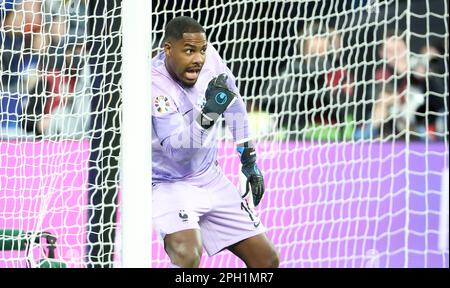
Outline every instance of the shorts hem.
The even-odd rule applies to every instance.
[[[254,236],[265,233],[266,232],[266,228],[261,228],[256,230],[255,230],[248,233],[247,234],[239,235],[239,237],[234,238],[226,242],[220,247],[213,249],[210,251],[203,245],[204,246],[207,253],[210,257],[215,255],[217,254],[228,247],[236,243]]]

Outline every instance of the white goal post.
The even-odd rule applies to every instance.
[[[123,41],[122,96],[123,121],[122,126],[122,151],[121,155],[122,163],[122,242],[122,267],[150,267],[152,258],[151,243],[152,219],[151,174],[151,102],[151,16],[151,2],[146,0],[123,0],[122,5]]]

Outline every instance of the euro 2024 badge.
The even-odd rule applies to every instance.
[[[169,110],[170,104],[168,98],[165,96],[157,96],[155,99],[155,104],[154,102],[155,107],[159,113],[161,113],[168,112]]]

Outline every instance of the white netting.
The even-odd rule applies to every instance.
[[[1,76],[0,131],[0,259],[0,267],[43,266],[47,265],[60,266],[61,262],[70,267],[85,267],[99,264],[112,265],[112,260],[118,180],[119,131],[120,29],[120,1],[109,1],[109,7],[104,1],[60,0],[31,1],[27,0],[1,0],[0,51]],[[22,246],[13,240],[15,236],[26,240]],[[41,232],[47,232],[56,237],[56,246],[47,235]]]
[[[206,28],[209,41],[216,47],[234,73],[250,114],[252,132],[258,140],[259,162],[266,179],[266,196],[258,210],[271,238],[280,252],[282,267],[359,267],[448,266],[448,249],[438,249],[438,237],[448,230],[448,225],[439,225],[440,205],[442,171],[448,166],[448,130],[446,119],[448,112],[448,46],[448,9],[446,1],[343,1],[326,1],[197,1],[158,2],[153,8],[153,50],[159,52],[164,26],[173,16],[186,15],[199,20]],[[229,178],[238,186],[239,160],[228,134],[224,131],[219,159]],[[238,267],[244,265],[228,251],[211,258],[204,255],[201,266]],[[166,267],[168,259],[154,237],[154,267]],[[434,57],[424,51],[435,47]]]
[[[448,267],[448,228],[448,199],[448,185],[442,182],[448,164],[448,2],[443,0],[403,1],[328,1],[234,1],[153,1],[153,52],[159,51],[165,25],[173,16],[185,15],[194,17],[206,28],[209,41],[215,46],[237,78],[238,85],[250,112],[251,127],[258,144],[258,162],[266,181],[266,195],[257,210],[280,254],[282,267]],[[114,262],[112,246],[120,227],[117,223],[118,181],[120,79],[121,60],[120,1],[44,0],[40,1],[0,0],[0,77],[0,240],[0,267],[35,266],[42,258],[49,258],[49,245],[37,244],[34,240],[45,236],[35,232],[48,232],[57,237],[56,258],[71,267],[108,266]],[[228,135],[224,132],[218,160],[232,182],[239,186],[239,160]],[[228,251],[211,258],[203,257],[201,267],[239,267],[244,265]],[[167,267],[169,258],[153,233],[153,267]],[[8,251],[11,245],[22,248],[26,246],[32,251]],[[30,245],[23,244],[10,238],[26,240]]]

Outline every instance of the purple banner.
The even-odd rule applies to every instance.
[[[87,218],[87,196],[89,143],[80,141],[64,141],[58,142],[48,141],[30,142],[0,141],[0,229],[18,229],[28,232],[48,231],[57,237],[57,258],[68,263],[70,267],[82,267],[85,248],[85,233]],[[25,251],[4,251],[0,251],[0,267],[26,267]],[[38,248],[33,249],[35,261],[43,258],[43,250]]]
[[[407,150],[404,142],[370,143],[315,143],[293,142],[289,143],[265,142],[258,145],[259,164],[265,175],[266,195],[258,208],[262,221],[268,229],[268,234],[279,251],[282,267],[449,267],[448,248],[444,251],[438,250],[442,171],[448,164],[448,148],[442,143],[411,143]],[[57,258],[63,260],[71,267],[83,267],[86,214],[87,196],[87,161],[89,157],[89,143],[72,141],[58,142],[32,142],[28,143],[0,142],[0,229],[11,228],[26,230],[40,229],[54,233],[58,238]],[[219,151],[222,167],[231,180],[237,185],[239,161],[232,143],[224,142]],[[223,252],[213,257],[207,257],[205,253],[201,263],[201,267],[243,267],[242,263],[229,252]],[[25,262],[23,257],[18,260],[11,260],[23,256],[23,252],[0,251],[0,267],[23,267]],[[167,267],[168,259],[153,232],[153,267]]]

